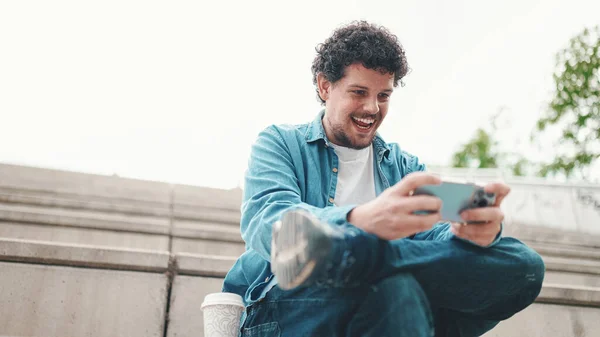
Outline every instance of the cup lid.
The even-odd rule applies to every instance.
[[[212,293],[205,296],[204,301],[201,306],[201,310],[202,309],[207,306],[212,305],[234,305],[239,306],[243,308],[245,307],[242,297],[237,294],[233,293],[219,292],[221,293]]]

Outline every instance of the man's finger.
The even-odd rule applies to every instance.
[[[425,185],[438,185],[442,182],[440,177],[429,173],[423,172],[414,172],[404,177],[397,185],[395,192],[401,195],[407,196],[418,187]]]
[[[467,222],[502,222],[504,219],[504,214],[499,207],[485,207],[481,208],[476,208],[464,211],[461,213],[461,217]]]
[[[406,198],[406,207],[407,211],[411,214],[416,211],[428,211],[439,212],[442,206],[442,201],[437,197],[433,196],[421,195],[411,196],[410,198]]]
[[[500,229],[499,223],[492,222],[494,223],[490,223],[479,225],[469,225],[463,226],[463,232],[467,233],[472,236],[478,238],[486,238],[495,237],[498,233]]]
[[[407,228],[408,227],[412,228],[414,233],[425,231],[430,229],[437,223],[441,221],[441,217],[440,213],[432,213],[434,214],[422,215],[408,215],[406,219]]]
[[[484,187],[484,191],[488,193],[495,193],[496,195],[496,199],[494,204],[495,206],[499,206],[505,197],[509,194],[511,190],[509,186],[505,184],[500,182],[495,182],[497,183],[492,183],[488,184]]]
[[[471,225],[463,225],[456,223],[451,224],[451,229],[452,233],[460,237],[474,242],[481,245],[487,245],[491,243],[500,231],[500,224],[493,222],[494,223]]]

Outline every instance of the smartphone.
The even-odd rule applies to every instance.
[[[464,222],[459,214],[465,210],[475,208],[492,206],[495,204],[496,196],[494,193],[486,193],[482,187],[478,185],[470,183],[460,183],[444,181],[439,185],[424,185],[414,190],[413,195],[425,195],[436,196],[442,200],[441,216],[443,221]],[[415,214],[429,214],[433,212],[425,210],[415,212]],[[472,224],[477,222],[468,222]]]

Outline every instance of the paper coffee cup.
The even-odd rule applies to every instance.
[[[207,295],[202,303],[201,308],[204,313],[204,337],[238,337],[239,333],[241,316],[245,307],[241,296],[231,293],[213,293]]]

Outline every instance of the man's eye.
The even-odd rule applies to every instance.
[[[379,95],[381,99],[382,98],[384,100],[388,100],[390,97],[390,95],[385,93],[383,93]]]
[[[364,90],[355,90],[354,92],[355,94],[363,96],[366,95],[366,91]]]

